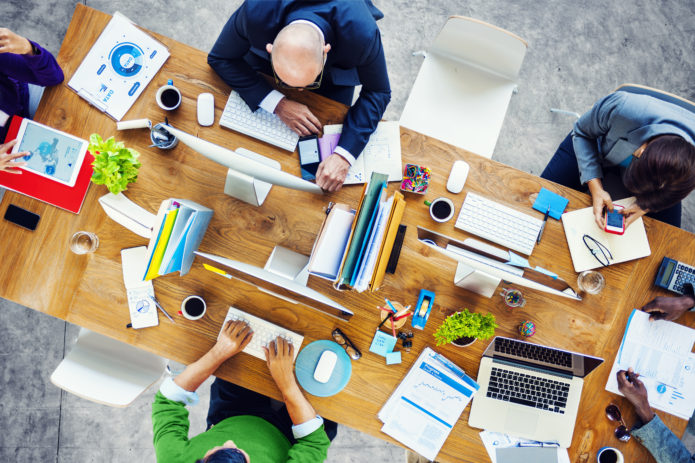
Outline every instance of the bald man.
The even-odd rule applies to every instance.
[[[208,62],[227,84],[237,91],[252,110],[260,108],[275,114],[294,131],[302,136],[320,132],[322,127],[320,122],[307,106],[287,98],[260,76],[258,72],[273,76],[278,87],[309,90],[350,106],[356,85],[362,85],[360,96],[348,111],[339,143],[334,152],[321,163],[317,172],[316,183],[326,191],[336,191],[341,188],[351,165],[360,154],[381,118],[390,99],[390,87],[379,29],[375,22],[384,16],[369,0],[331,0],[310,2],[294,0],[246,0],[228,21],[208,56]]]

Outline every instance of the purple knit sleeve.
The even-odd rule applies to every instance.
[[[0,68],[5,75],[19,82],[45,86],[57,85],[63,81],[64,77],[63,72],[52,54],[39,45],[32,41],[32,44],[39,53],[35,55],[20,55],[8,53],[0,54]]]

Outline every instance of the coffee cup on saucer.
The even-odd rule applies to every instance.
[[[598,463],[624,463],[624,457],[622,453],[618,449],[611,447],[604,447],[598,450],[597,459]]]
[[[177,109],[180,105],[182,100],[181,92],[174,86],[172,80],[168,80],[167,84],[159,88],[156,94],[156,101],[160,108],[169,111]]]
[[[206,311],[206,304],[204,300],[200,296],[192,295],[187,297],[182,301],[181,308],[181,314],[186,318],[190,320],[197,320],[203,317]]]
[[[440,197],[430,202],[425,200],[425,204],[429,205],[429,209],[430,215],[435,222],[446,222],[452,218],[454,214],[454,206],[453,202],[449,199],[444,197]]]

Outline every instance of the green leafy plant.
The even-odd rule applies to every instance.
[[[105,185],[111,193],[117,194],[127,189],[128,184],[136,181],[141,164],[137,160],[140,154],[136,151],[130,148],[126,148],[123,142],[117,142],[113,136],[104,141],[99,134],[94,133],[90,136],[88,149],[94,156],[92,182]]]
[[[489,313],[485,315],[478,313],[471,313],[465,307],[462,312],[457,312],[447,317],[442,324],[434,334],[438,347],[461,338],[469,337],[484,340],[488,339],[494,335],[495,328],[498,327],[494,315]]]

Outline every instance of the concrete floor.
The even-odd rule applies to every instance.
[[[448,15],[457,14],[478,18],[514,32],[528,41],[529,48],[520,75],[518,94],[513,97],[493,158],[528,172],[538,175],[574,121],[566,116],[549,113],[549,107],[558,107],[584,113],[595,101],[626,81],[663,89],[695,100],[695,56],[691,52],[695,44],[695,0],[681,0],[608,2],[596,0],[540,0],[535,2],[512,0],[470,0],[465,2],[448,0],[374,0],[386,16],[380,23],[394,97],[384,117],[397,121],[423,58],[410,56],[412,51],[423,49],[431,42]],[[74,341],[78,328],[7,301],[0,300],[0,430],[0,462],[154,462],[151,440],[150,404],[153,390],[145,394],[132,407],[122,410],[99,406],[67,394],[51,385],[48,378]],[[226,20],[241,0],[85,0],[87,5],[109,13],[120,11],[143,26],[204,50],[209,50]],[[0,25],[36,40],[57,55],[75,5],[75,0],[5,0],[0,3]],[[329,453],[330,462],[374,461],[403,462],[403,450],[343,426]],[[683,228],[695,233],[695,194],[685,201]],[[191,410],[192,435],[203,429],[206,405]],[[206,404],[208,385],[201,387],[202,403]],[[12,252],[6,244],[1,252]]]

